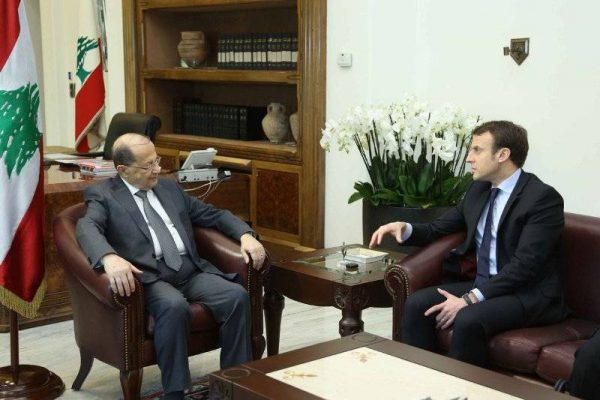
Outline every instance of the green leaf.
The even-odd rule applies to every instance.
[[[89,51],[93,49],[98,48],[98,41],[99,40],[83,36],[78,38],[77,43],[77,57],[76,74],[80,80],[82,86],[87,78],[91,73],[91,71],[89,71],[84,68],[84,64],[86,55]]]
[[[358,200],[365,198],[360,192],[355,192],[349,197],[348,202],[348,204],[350,204]]]
[[[18,175],[38,149],[42,135],[37,127],[39,103],[39,90],[37,84],[28,84],[11,91],[0,90],[0,159],[3,159],[9,178],[14,170]]]
[[[390,205],[399,205],[404,203],[402,195],[395,191],[387,189],[380,189],[373,194],[373,198],[381,200],[383,204]]]
[[[428,192],[431,188],[434,183],[434,173],[432,164],[427,164],[420,174],[418,179],[417,190],[419,194],[424,194]]]
[[[372,197],[374,191],[373,187],[370,183],[358,181],[354,183],[354,188],[356,192],[352,194],[348,200],[348,204],[364,198],[368,200]]]

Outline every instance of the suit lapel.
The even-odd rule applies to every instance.
[[[183,241],[189,253],[191,252],[192,246],[191,248],[190,238],[183,225],[180,219],[179,215],[179,211],[170,195],[169,191],[162,185],[161,185],[159,180],[157,185],[152,189],[155,194],[158,198],[170,219],[173,223],[176,229]]]
[[[138,227],[149,240],[152,241],[151,235],[147,224],[128,188],[123,184],[121,176],[116,176],[113,187],[113,191],[115,199],[127,210]]]
[[[491,184],[481,186],[480,193],[476,198],[474,204],[470,208],[470,212],[467,217],[468,218],[467,223],[469,237],[467,239],[467,243],[471,243],[473,242],[478,223],[484,208],[488,201],[489,201]]]
[[[518,181],[509,198],[505,206],[501,216],[499,222],[497,229],[499,230],[509,211],[515,202],[520,196],[523,190],[530,178],[530,175],[522,171]]]

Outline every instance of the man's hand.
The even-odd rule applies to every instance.
[[[112,291],[122,296],[128,296],[135,291],[135,281],[132,273],[138,274],[142,274],[143,272],[121,257],[116,254],[107,254],[101,259],[104,265],[104,269],[109,279]]]
[[[257,240],[250,233],[246,233],[240,237],[241,247],[241,251],[245,261],[248,264],[252,258],[253,264],[253,268],[257,270],[261,269],[265,260],[266,252],[262,244]]]
[[[443,302],[431,307],[423,314],[426,316],[432,315],[434,313],[438,312],[436,319],[436,328],[441,329],[445,329],[451,326],[454,322],[458,311],[467,305],[466,301],[460,297],[457,297],[438,287],[437,291],[447,299]]]
[[[369,248],[372,248],[381,244],[381,242],[385,235],[393,235],[398,243],[402,243],[402,234],[406,228],[406,223],[402,222],[393,222],[385,225],[380,226],[373,234],[371,240],[369,244]]]

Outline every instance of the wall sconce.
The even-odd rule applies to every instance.
[[[516,39],[511,39],[510,48],[508,47],[503,48],[505,56],[510,55],[517,64],[521,65],[522,63],[527,57],[529,53],[529,44],[530,38],[518,38]]]

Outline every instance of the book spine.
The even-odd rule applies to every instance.
[[[227,44],[228,54],[227,60],[226,65],[227,63],[227,69],[232,69],[234,68],[235,60],[235,39],[233,34],[228,34]]]
[[[276,63],[276,56],[275,41],[274,34],[268,34],[267,37],[267,69],[275,69]]]
[[[245,34],[243,37],[243,68],[246,69],[251,69],[252,67],[252,35],[250,34]]]
[[[294,34],[291,39],[291,69],[295,70],[297,69],[298,53],[298,39],[297,34]]]
[[[292,45],[292,33],[288,33],[283,35],[282,52],[282,68],[289,70],[292,69],[291,47]]]

